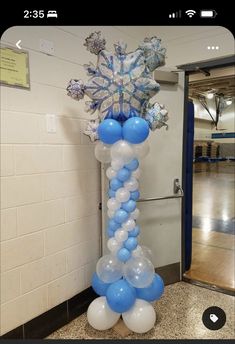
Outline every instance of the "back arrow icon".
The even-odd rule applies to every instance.
[[[20,39],[16,44],[16,47],[19,49],[21,49],[20,45],[21,41]]]

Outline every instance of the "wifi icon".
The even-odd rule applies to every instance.
[[[185,12],[188,17],[191,18],[195,15],[193,14],[196,14],[196,11],[194,10],[188,10]]]

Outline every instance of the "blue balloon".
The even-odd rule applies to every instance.
[[[134,144],[138,144],[146,140],[149,134],[149,126],[147,121],[140,117],[132,117],[125,121],[123,125],[123,139],[127,141]]]
[[[126,211],[122,209],[118,209],[115,213],[114,218],[113,216],[114,221],[120,224],[124,222],[128,219],[129,215]]]
[[[100,124],[98,128],[98,133],[99,139],[103,142],[107,144],[112,144],[121,139],[122,139],[122,128],[119,122],[113,119],[104,119]]]
[[[134,211],[136,207],[136,202],[130,199],[131,200],[126,201],[128,202],[123,202],[121,208],[128,212],[129,213]]]
[[[137,189],[136,191],[130,192],[130,199],[136,201],[138,200],[140,196],[140,193]]]
[[[96,272],[93,273],[93,274],[91,283],[92,287],[97,294],[101,296],[105,296],[108,288],[111,284],[109,283],[104,283],[98,276]]]
[[[139,226],[136,226],[133,230],[129,231],[128,235],[130,236],[128,237],[135,237],[139,235],[140,231],[140,230]]]
[[[143,299],[150,302],[157,300],[160,298],[164,291],[164,283],[161,277],[157,274],[156,273],[152,282],[149,287],[143,288],[136,288],[136,292],[137,298]]]
[[[128,180],[130,178],[131,174],[130,170],[128,170],[128,169],[124,167],[125,168],[122,168],[118,171],[117,176],[117,177],[120,181],[124,182]]]
[[[114,231],[109,228],[107,230],[107,234],[109,238],[114,237]]]
[[[134,159],[132,160],[127,164],[124,166],[131,171],[132,171],[136,170],[139,166],[139,163],[137,159]]]
[[[136,237],[129,237],[124,243],[125,248],[130,251],[134,250],[137,246],[138,245],[138,241],[137,241]]]
[[[123,186],[123,184],[119,179],[115,178],[113,178],[110,182],[110,188],[114,191],[116,191]]]
[[[115,198],[115,196],[116,192],[114,190],[110,189],[109,188],[108,193],[109,198]]]
[[[110,219],[108,222],[108,228],[113,231],[116,231],[119,227],[120,229],[120,225],[115,221],[113,220],[115,219]]]
[[[131,255],[130,251],[126,248],[124,248],[126,247],[122,248],[118,251],[117,256],[117,257],[120,261],[125,262],[131,257]]]
[[[128,284],[125,280],[122,279],[118,281],[113,283],[108,287],[106,295],[107,301],[109,306],[114,312],[121,313],[128,311],[134,304],[136,299],[136,293],[135,288],[134,288]]]

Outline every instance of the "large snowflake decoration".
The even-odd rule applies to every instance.
[[[85,45],[90,52],[98,55],[97,68],[92,63],[84,65],[88,75],[92,76],[85,85],[79,80],[71,80],[67,88],[68,95],[77,100],[82,99],[84,94],[91,98],[91,102],[86,102],[86,111],[93,113],[98,109],[99,115],[99,120],[101,121],[107,118],[111,118],[123,122],[130,117],[137,116],[145,117],[146,111],[149,105],[149,100],[159,91],[160,86],[153,78],[152,71],[159,66],[164,64],[165,58],[165,49],[161,45],[161,40],[155,37],[145,39],[134,52],[126,53],[126,44],[122,42],[114,43],[115,50],[115,54],[105,50],[105,41],[101,36],[101,32],[94,32],[86,40]],[[150,125],[151,121],[149,121],[150,128],[154,130],[158,125]]]

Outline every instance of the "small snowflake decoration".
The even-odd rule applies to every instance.
[[[87,126],[85,130],[84,129],[84,134],[90,137],[91,141],[93,142],[99,139],[98,135],[98,131],[97,131],[99,124],[99,120],[95,119],[97,120],[90,120],[87,124]]]

